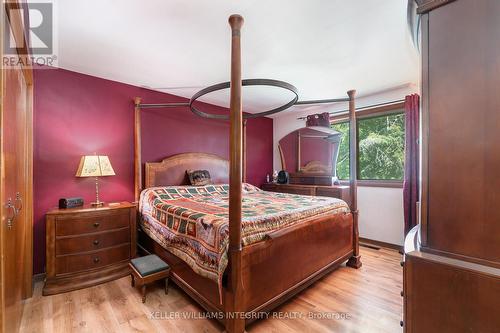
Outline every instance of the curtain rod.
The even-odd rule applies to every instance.
[[[392,101],[382,103],[369,105],[357,108],[356,107],[356,111],[358,111],[362,110],[376,107],[389,105],[404,102],[405,100],[406,99],[402,99],[398,100]],[[331,115],[350,112],[349,111],[349,109],[344,109],[346,110],[342,110],[329,112],[330,116]],[[299,117],[296,119],[300,120],[304,120],[307,119],[307,116],[302,116],[304,117]]]

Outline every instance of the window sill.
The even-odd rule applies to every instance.
[[[391,188],[403,188],[403,181],[383,180],[358,180],[356,184],[360,187],[372,187]],[[349,185],[349,181],[345,180],[341,180],[340,183],[342,185]]]

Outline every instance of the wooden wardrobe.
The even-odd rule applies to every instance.
[[[32,114],[33,74],[30,67],[19,65],[6,67],[2,61],[0,125],[0,151],[1,157],[0,200],[1,204],[0,253],[0,332],[18,332],[22,314],[22,299],[31,297],[32,289],[32,224],[33,220],[32,201]],[[3,4],[1,12],[1,54],[3,59],[6,54],[3,49],[5,20],[8,21],[17,45],[26,45],[27,37],[24,29],[20,12],[12,9],[20,4],[16,1],[11,1]],[[18,51],[23,54],[27,49]]]
[[[500,1],[496,0],[420,0],[418,10],[421,16],[422,44],[422,172],[420,242],[412,231],[405,242],[404,281],[404,332],[420,333],[445,332],[497,332],[500,328],[500,88]]]

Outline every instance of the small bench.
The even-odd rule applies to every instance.
[[[158,257],[159,256],[153,254],[132,259],[128,266],[131,268],[131,283],[132,287],[139,286],[141,287],[142,297],[142,302],[145,303],[146,297],[146,285],[153,282],[161,279],[165,279],[165,294],[168,294],[168,283],[170,272],[170,266]]]

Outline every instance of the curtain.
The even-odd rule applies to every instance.
[[[417,218],[417,209],[416,204],[418,200],[419,192],[419,105],[419,94],[413,94],[405,97],[405,156],[404,179],[403,187],[404,211],[405,235],[409,232],[408,231],[418,223]]]
[[[315,114],[307,116],[306,125],[307,127],[314,126],[330,127],[330,114],[327,112],[320,114]]]

